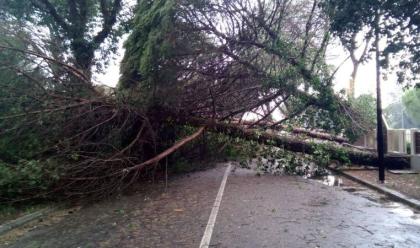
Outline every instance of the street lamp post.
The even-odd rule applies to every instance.
[[[376,13],[375,20],[375,48],[376,70],[376,82],[377,104],[377,145],[379,176],[379,182],[384,184],[385,180],[385,176],[384,155],[384,142],[383,125],[382,114],[381,91],[381,82],[380,59],[379,38],[380,40],[379,25],[380,17],[379,13]]]

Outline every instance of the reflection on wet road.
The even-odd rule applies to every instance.
[[[250,170],[237,169],[230,177],[226,190],[223,203],[221,207],[212,242],[213,247],[370,247],[420,247],[420,230],[419,215],[409,208],[401,204],[391,201],[386,197],[348,180],[330,175],[321,180],[315,180],[286,176],[257,176]]]
[[[363,197],[379,204],[383,207],[389,209],[389,211],[403,217],[407,217],[412,219],[416,223],[420,226],[420,213],[408,206],[390,199],[385,195],[372,190],[365,187],[357,183],[346,178],[343,178],[337,175],[326,175],[321,180],[317,180],[328,186],[340,187],[342,190],[353,193],[355,195]]]

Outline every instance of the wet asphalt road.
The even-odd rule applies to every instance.
[[[211,247],[348,247],[420,247],[420,217],[410,209],[387,199],[381,195],[354,184],[345,182],[345,187],[329,187],[317,181],[289,176],[256,176],[253,171],[237,168],[229,175],[211,240]],[[166,191],[163,184],[143,185],[135,194],[91,205],[71,214],[62,211],[58,214],[53,214],[41,222],[31,223],[22,228],[0,238],[0,247],[75,247],[199,247],[226,165],[222,164],[213,169],[172,178]]]
[[[260,247],[420,247],[420,219],[415,219],[419,216],[407,214],[411,210],[388,201],[381,196],[362,188],[355,192],[359,195],[349,193],[342,189],[327,186],[315,181],[296,177],[278,176],[257,176],[251,171],[238,169],[230,175],[228,183],[219,214],[212,240],[212,247],[239,247],[243,248]]]

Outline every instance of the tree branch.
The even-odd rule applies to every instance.
[[[200,127],[196,132],[189,136],[188,136],[174,144],[174,145],[163,152],[152,158],[142,163],[129,168],[124,171],[128,172],[136,170],[140,170],[144,168],[144,167],[148,165],[155,164],[161,160],[162,159],[174,152],[186,144],[197,138],[198,136],[202,134],[205,129],[205,127]]]
[[[36,7],[42,11],[44,9],[46,9],[51,16],[52,16],[54,20],[63,30],[67,32],[69,31],[69,27],[67,23],[63,17],[59,15],[52,3],[47,0],[32,0],[32,4]]]
[[[117,20],[117,15],[121,8],[121,4],[122,0],[114,0],[111,11],[108,9],[104,0],[101,0],[100,3],[101,12],[103,16],[103,20],[102,29],[93,39],[92,44],[94,47],[98,47],[109,35],[110,34],[113,27]]]

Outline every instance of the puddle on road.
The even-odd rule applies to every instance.
[[[375,203],[377,205],[389,209],[390,212],[402,217],[409,218],[417,225],[420,225],[420,212],[417,211],[401,203],[392,200],[384,194],[379,193],[348,179],[343,178],[337,175],[331,173],[328,175],[316,178],[308,178],[314,180],[328,186],[337,187],[354,195],[360,196],[369,200]]]
[[[323,177],[325,178],[322,181],[323,184],[329,186],[341,186],[343,184],[343,180],[341,178],[334,175],[328,175]]]
[[[400,216],[405,217],[411,218],[417,225],[420,225],[420,215],[418,212],[414,211],[411,209],[400,203],[396,202],[389,202],[386,207],[391,209],[389,211]]]
[[[302,176],[303,178],[316,181],[330,187],[338,187],[342,190],[350,193],[354,195],[362,197],[369,200],[372,204],[372,205],[385,208],[389,210],[389,212],[393,213],[401,217],[411,219],[414,224],[420,226],[420,212],[413,209],[401,203],[394,201],[387,196],[378,192],[377,192],[349,179],[340,176],[335,174],[330,171],[327,171],[328,175],[320,176],[315,176],[311,173]],[[254,173],[251,169],[245,169],[245,171],[251,171]]]

